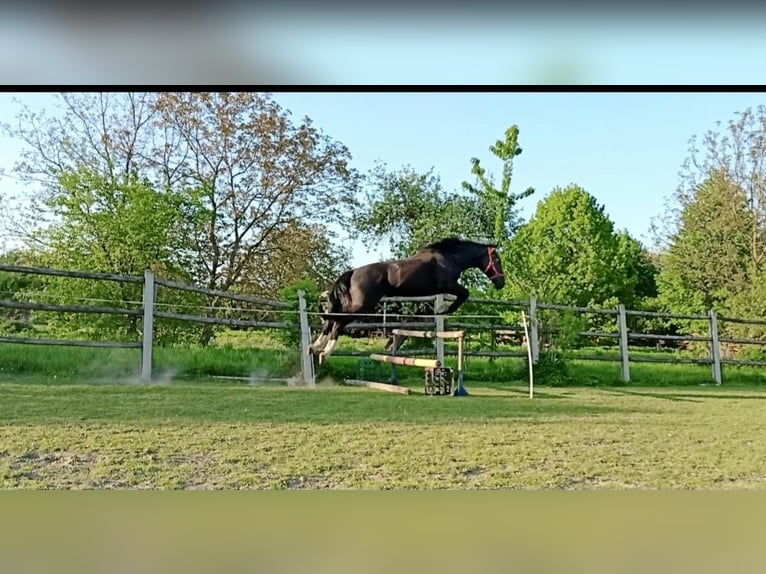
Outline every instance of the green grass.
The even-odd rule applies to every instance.
[[[294,375],[300,368],[300,358],[297,352],[279,348],[250,348],[223,346],[214,346],[206,348],[178,346],[174,347],[156,347],[153,351],[154,372],[161,378],[168,377],[234,376],[287,377]],[[0,344],[0,374],[40,375],[91,378],[113,378],[136,377],[140,372],[141,353],[140,349],[95,348],[9,344]]]
[[[110,488],[133,489],[439,489],[617,489],[640,488],[711,489],[761,489],[766,483],[766,393],[756,387],[644,387],[540,388],[531,401],[523,384],[501,383],[473,384],[470,397],[424,397],[421,384],[413,384],[413,395],[407,396],[328,384],[311,389],[272,385],[261,386],[206,379],[147,385],[101,381],[85,382],[65,378],[17,377],[0,381],[0,489],[77,489]]]

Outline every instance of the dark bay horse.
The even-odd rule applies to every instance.
[[[483,271],[496,289],[503,289],[505,282],[504,274],[496,246],[450,237],[430,244],[409,258],[369,264],[344,272],[335,282],[328,293],[328,304],[321,316],[324,320],[321,334],[308,350],[309,354],[319,352],[319,364],[324,363],[337,345],[338,337],[346,326],[354,320],[353,314],[371,314],[382,297],[397,296],[408,297],[450,294],[457,297],[452,303],[436,310],[436,314],[449,314],[454,312],[468,299],[469,290],[457,282],[466,269],[477,268]]]

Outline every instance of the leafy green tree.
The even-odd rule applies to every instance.
[[[327,241],[328,231],[322,226],[317,225],[313,226],[304,225],[296,221],[274,233],[270,240],[275,245],[266,245],[253,259],[243,271],[243,277],[238,289],[262,297],[273,297],[273,293],[281,293],[284,298],[284,288],[298,283],[319,286],[329,285],[344,269],[350,255],[348,247],[337,246]]]
[[[169,278],[185,278],[186,272],[178,263],[177,254],[186,250],[184,196],[170,192],[160,194],[147,181],[130,174],[106,177],[83,168],[78,173],[61,173],[58,193],[43,200],[59,224],[36,232],[34,236],[39,247],[27,255],[27,260],[35,265],[87,271],[108,272],[125,275],[143,275],[144,269],[150,268]],[[41,277],[32,300],[40,302],[138,308],[142,299],[141,284],[89,280],[46,276]],[[99,338],[135,339],[141,331],[139,316],[56,314],[37,314],[52,334]],[[194,328],[188,324],[176,323],[158,329],[157,338],[160,343],[167,338],[177,339]],[[157,301],[161,304],[192,304],[199,296],[164,291]]]
[[[34,186],[32,192],[14,197],[24,207],[15,214],[4,213],[3,222],[8,233],[35,246],[36,231],[61,222],[51,207],[59,196],[68,197],[67,175],[88,172],[116,185],[124,178],[136,176],[160,192],[184,195],[187,243],[185,260],[194,282],[210,288],[229,289],[235,285],[253,258],[261,257],[267,245],[274,250],[281,248],[271,235],[287,236],[284,231],[298,222],[327,233],[325,240],[333,240],[326,227],[347,215],[356,202],[356,174],[348,165],[351,155],[346,147],[319,131],[307,117],[297,122],[267,94],[254,92],[164,92],[156,93],[64,93],[59,95],[60,113],[52,116],[22,108],[15,126],[5,125],[5,132],[26,144],[14,171],[21,180]]]
[[[0,208],[15,198],[22,208],[0,214],[5,232],[60,267],[65,263],[84,269],[124,272],[143,264],[211,289],[238,291],[253,285],[277,299],[282,284],[258,280],[259,269],[285,265],[285,261],[311,261],[306,267],[325,273],[338,266],[336,255],[348,253],[340,248],[317,249],[319,245],[335,241],[327,226],[348,215],[355,202],[356,173],[349,167],[349,150],[314,127],[308,117],[297,122],[267,94],[251,92],[164,92],[160,93],[85,94],[67,93],[59,95],[60,114],[52,116],[23,109],[15,126],[5,125],[5,132],[27,144],[14,170],[21,180],[34,186],[31,193],[1,199]],[[212,296],[204,303],[218,309],[224,302]],[[205,328],[200,340],[209,341],[213,330]]]
[[[571,185],[565,188],[556,188],[539,203],[533,217],[521,227],[513,239],[507,244],[505,269],[508,277],[507,295],[511,297],[525,297],[534,293],[540,300],[560,304],[583,306],[612,306],[618,300],[632,306],[639,295],[651,294],[653,268],[647,261],[639,244],[625,233],[616,233],[612,222],[593,196],[577,185]]]
[[[749,298],[746,293],[766,270],[766,132],[766,106],[759,106],[736,113],[734,118],[704,133],[702,138],[691,137],[689,154],[682,166],[680,183],[668,202],[662,215],[653,220],[656,244],[662,256],[662,272],[660,276],[660,299],[669,310],[681,312],[702,312],[712,307],[728,309],[734,296],[741,301]]]
[[[156,107],[159,122],[171,142],[164,153],[156,155],[155,166],[164,177],[163,183],[170,188],[181,182],[198,190],[205,210],[204,232],[197,236],[194,249],[203,265],[197,281],[205,287],[228,290],[243,280],[243,273],[272,249],[274,253],[284,245],[276,240],[279,236],[293,249],[287,229],[300,227],[323,231],[325,240],[331,239],[327,224],[347,218],[356,202],[356,173],[349,167],[350,153],[346,147],[326,136],[307,118],[298,123],[268,95],[255,92],[166,92],[157,96]]]
[[[659,271],[654,258],[639,241],[634,238],[626,231],[622,230],[617,233],[617,254],[618,268],[624,270],[625,280],[621,290],[615,294],[617,299],[630,308],[643,308],[646,302],[658,296],[657,276]]]
[[[736,294],[749,289],[752,276],[756,273],[757,256],[753,255],[752,233],[755,223],[755,214],[748,208],[748,197],[744,190],[724,171],[716,171],[698,186],[683,208],[680,216],[679,229],[670,239],[670,246],[663,258],[662,270],[658,278],[661,299],[669,310],[684,313],[704,313],[711,308],[727,309],[731,298]]]
[[[505,131],[505,138],[490,146],[490,151],[502,161],[502,178],[499,186],[495,185],[494,179],[481,165],[478,158],[471,159],[472,173],[476,179],[475,184],[463,182],[463,193],[448,192],[443,189],[439,177],[431,170],[421,174],[408,165],[396,171],[390,171],[382,164],[377,165],[368,176],[367,198],[355,219],[355,225],[367,245],[376,244],[382,239],[387,239],[394,257],[403,257],[411,254],[424,245],[442,237],[453,235],[501,244],[513,234],[520,223],[516,208],[516,203],[534,193],[532,187],[517,195],[510,191],[513,172],[513,161],[523,151],[518,144],[519,128],[514,125]]]
[[[752,215],[749,219],[750,225],[750,258],[755,267],[762,268],[766,259],[766,242],[763,234],[766,229],[766,106],[762,105],[736,113],[734,118],[725,123],[718,122],[715,129],[704,133],[701,144],[696,136],[691,138],[689,154],[682,166],[680,183],[666,212],[666,218],[661,219],[658,228],[658,237],[668,247],[670,241],[681,226],[684,210],[696,200],[698,189],[710,179],[722,174],[734,185],[740,188],[745,195],[745,204]]]
[[[708,130],[701,137],[693,136],[690,141],[689,153],[682,166],[679,185],[667,202],[662,214],[653,221],[656,249],[660,256],[659,295],[656,302],[664,309],[681,313],[701,313],[713,308],[730,315],[744,317],[760,317],[766,269],[766,105],[738,112],[728,122],[717,122],[715,128]],[[723,321],[720,326],[726,334],[733,337],[763,337],[762,329]],[[706,322],[675,321],[679,328],[687,332],[706,331]],[[726,344],[723,351],[738,354],[743,351]]]
[[[492,232],[486,239],[500,246],[510,238],[521,223],[515,211],[515,207],[518,202],[534,193],[534,188],[529,188],[518,194],[511,193],[510,187],[512,180],[514,159],[522,153],[522,149],[518,143],[519,129],[517,125],[513,125],[505,131],[505,138],[498,141],[488,149],[498,158],[502,161],[502,179],[498,188],[492,176],[482,167],[479,159],[471,158],[471,171],[477,180],[475,185],[463,181],[463,188],[473,196],[479,199],[479,204],[482,208],[483,219],[491,223]]]
[[[409,165],[395,171],[389,171],[384,164],[378,163],[367,176],[366,197],[354,218],[354,224],[364,242],[369,246],[377,245],[382,241],[387,241],[394,257],[405,257],[413,254],[417,248],[448,229],[450,224],[446,220],[443,213],[448,200],[438,176],[434,175],[432,170],[426,173],[418,173]]]

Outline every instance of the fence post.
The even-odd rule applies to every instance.
[[[629,353],[628,348],[628,335],[626,315],[626,310],[624,304],[619,304],[618,309],[619,313],[618,318],[618,322],[620,338],[620,349],[622,372],[622,379],[625,383],[630,381]]]
[[[539,341],[538,334],[537,311],[537,299],[535,295],[530,296],[529,305],[530,336],[527,344],[531,346],[533,364],[536,364],[539,358]]]
[[[307,352],[311,343],[311,333],[307,311],[307,307],[304,290],[298,290],[299,304],[299,317],[301,340],[300,348],[302,364],[302,371],[304,382],[310,386],[315,386],[315,377],[313,356]]]
[[[434,303],[435,325],[435,329],[437,332],[445,330],[445,320],[444,315],[436,315],[436,313],[444,304],[444,294],[439,294],[435,296]],[[437,358],[443,366],[445,362],[445,358],[444,339],[438,337],[434,337]]]
[[[720,351],[719,337],[717,321],[717,314],[714,308],[709,311],[709,319],[711,342],[712,374],[716,384],[718,385],[722,384],[722,369]]]
[[[143,294],[142,348],[141,371],[141,379],[145,381],[151,381],[153,360],[152,359],[153,343],[155,292],[156,288],[154,273],[151,269],[146,269],[144,273]]]

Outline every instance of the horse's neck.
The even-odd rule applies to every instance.
[[[463,253],[446,255],[444,255],[452,260],[453,264],[460,268],[461,272],[474,267],[479,267],[479,258],[478,254],[470,251],[467,251]]]

